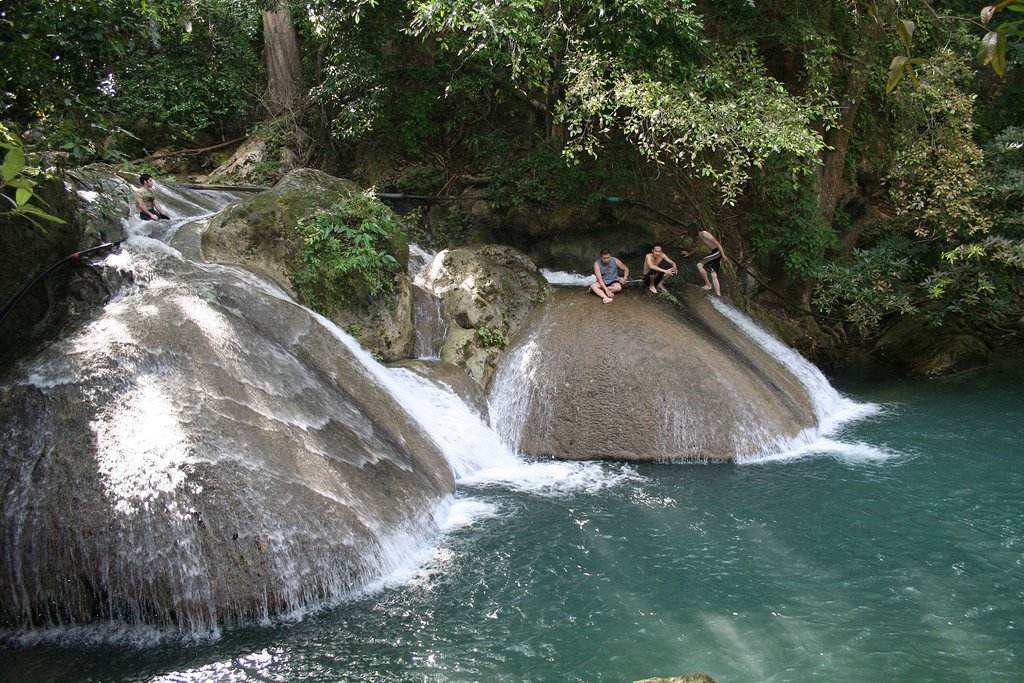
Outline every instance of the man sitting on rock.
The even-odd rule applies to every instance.
[[[659,289],[666,292],[664,281],[678,272],[676,263],[664,254],[662,245],[655,243],[651,252],[646,254],[643,273],[643,283],[653,293],[657,293]],[[663,265],[666,261],[668,265],[667,269]]]
[[[140,184],[140,188],[134,192],[134,201],[140,213],[141,220],[164,220],[171,219],[169,215],[163,213],[162,208],[156,199],[156,195],[154,189],[155,182],[150,174],[144,173],[139,177]]]
[[[596,281],[590,288],[591,292],[602,298],[603,303],[607,304],[612,302],[616,293],[621,291],[624,281],[628,279],[629,273],[628,267],[611,254],[607,248],[601,251],[600,259],[594,262],[594,270]],[[621,280],[617,271],[621,268],[624,272]]]

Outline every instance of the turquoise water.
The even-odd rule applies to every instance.
[[[1024,357],[995,368],[933,383],[852,374],[833,381],[846,395],[882,406],[882,412],[835,433],[836,449],[787,460],[733,466],[661,465],[604,468],[629,475],[604,489],[543,496],[495,486],[461,487],[459,508],[473,521],[441,537],[432,557],[404,584],[294,622],[228,632],[215,642],[144,649],[40,647],[0,651],[0,680],[54,681],[623,681],[701,671],[722,683],[745,681],[1024,681],[1024,440]]]

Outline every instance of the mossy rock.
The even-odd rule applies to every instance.
[[[270,189],[229,207],[213,218],[202,236],[203,256],[209,260],[243,267],[271,280],[295,298],[301,301],[290,279],[291,268],[299,256],[303,241],[297,227],[302,220],[362,192],[361,188],[351,181],[337,178],[313,169],[298,169],[289,173]],[[366,305],[345,305],[331,318],[343,328],[364,331],[357,336],[363,347],[387,361],[405,357],[412,340],[411,299],[406,275],[398,275],[394,295],[376,298]],[[386,243],[385,250],[399,261],[403,274],[408,266],[408,243],[405,231],[398,231]]]
[[[990,345],[980,334],[961,321],[953,320],[939,327],[932,325],[921,316],[902,316],[882,335],[872,351],[872,355],[897,369],[900,373],[912,378],[927,378],[949,375],[983,366],[990,362],[993,351]]]

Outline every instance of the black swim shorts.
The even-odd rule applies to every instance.
[[[707,256],[703,258],[700,262],[706,269],[712,272],[718,272],[718,267],[721,262],[722,258],[721,252],[717,249],[715,249]]]

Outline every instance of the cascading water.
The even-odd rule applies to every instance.
[[[805,387],[814,407],[818,424],[813,428],[805,430],[788,444],[782,453],[803,453],[813,450],[823,437],[833,432],[843,424],[875,414],[880,410],[877,405],[854,402],[836,391],[820,369],[796,351],[783,343],[749,317],[719,297],[711,297],[712,305],[725,317],[735,324],[737,328],[789,369],[799,382]],[[759,453],[754,459],[764,459],[764,456],[778,457],[780,453]],[[827,446],[834,450],[841,445],[830,441]]]
[[[490,514],[490,508],[465,499],[453,508],[451,477],[473,487],[500,484],[537,492],[603,488],[632,475],[628,468],[524,462],[452,390],[402,369],[386,369],[335,324],[296,304],[284,290],[240,268],[191,260],[208,213],[167,221],[128,221],[123,253],[110,255],[105,266],[122,274],[125,287],[91,324],[21,365],[0,388],[5,412],[24,405],[19,414],[4,412],[6,454],[0,476],[9,492],[0,519],[4,541],[0,581],[13,598],[4,619],[16,627],[46,626],[51,632],[91,621],[109,626],[107,638],[153,626],[165,632],[202,638],[217,634],[221,624],[268,619],[273,613],[294,613],[352,595],[422,559],[427,540],[462,516]],[[168,185],[160,195],[173,214],[222,206],[235,198],[219,192],[212,201]],[[80,515],[67,526],[58,517],[67,500],[75,500]],[[82,583],[63,581],[67,574],[81,575]]]
[[[474,490],[499,485],[541,494],[603,488],[637,476],[631,466],[524,460],[518,453],[523,430],[543,398],[526,394],[499,371],[491,385],[488,423],[445,385],[401,368],[385,368],[336,325],[299,305],[276,285],[242,269],[200,261],[197,239],[212,212],[237,198],[227,193],[194,193],[167,185],[160,196],[179,220],[128,223],[123,253],[109,256],[105,265],[123,274],[124,289],[91,324],[19,365],[1,387],[5,446],[2,581],[11,599],[6,621],[19,627],[77,625],[91,619],[137,629],[149,625],[196,637],[217,634],[222,623],[268,619],[272,613],[295,612],[350,596],[421,560],[429,538],[467,516],[493,514],[493,506],[463,497],[453,505],[451,478]],[[540,325],[510,353],[507,365],[520,377],[541,371]],[[415,276],[428,290],[442,259],[414,249]],[[70,499],[80,514],[70,526],[58,515]],[[814,403],[820,415],[833,415],[833,396]],[[819,390],[822,379],[802,380],[812,394]],[[66,575],[82,576],[81,583],[64,581]]]
[[[3,617],[11,625],[59,627],[95,620],[136,628],[147,624],[197,636],[216,634],[220,623],[258,619],[344,597],[408,561],[443,524],[451,503],[451,472],[430,437],[411,424],[379,379],[381,367],[366,356],[348,356],[338,339],[354,344],[344,333],[295,304],[279,288],[238,268],[190,261],[158,238],[171,239],[206,216],[169,221],[128,223],[124,253],[109,257],[109,266],[130,274],[129,285],[92,323],[21,364],[2,388],[5,456],[0,477],[7,491],[1,520],[4,542],[0,580],[12,598]],[[168,206],[196,205],[167,185],[160,194]],[[79,511],[72,524],[63,524],[59,517],[69,500]]]
[[[411,243],[410,248],[409,271],[413,287],[413,310],[415,337],[414,342],[414,357],[425,359],[438,359],[447,334],[447,329],[441,308],[441,300],[431,287],[431,273],[436,256]]]

